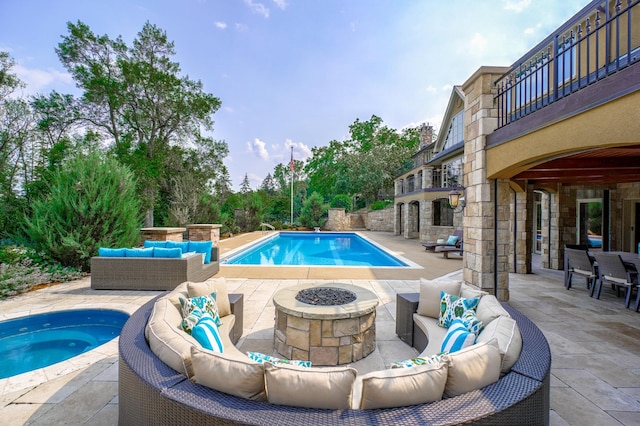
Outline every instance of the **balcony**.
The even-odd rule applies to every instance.
[[[495,105],[498,109],[497,131],[488,139],[489,145],[499,143],[559,119],[581,112],[640,89],[640,69],[637,65],[640,59],[640,0],[619,0],[603,1],[592,1],[570,20],[515,63],[508,72],[496,81]]]

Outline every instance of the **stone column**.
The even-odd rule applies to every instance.
[[[152,227],[150,228],[143,228],[140,230],[141,234],[141,240],[143,241],[147,240],[156,241],[172,241],[183,242],[183,234],[187,229],[183,227]]]
[[[220,238],[220,234],[221,224],[193,224],[187,225],[188,233],[188,237],[190,241],[212,241],[214,247],[218,247]]]
[[[498,181],[498,194],[494,194],[494,181],[487,178],[486,167],[486,136],[494,131],[497,126],[497,109],[494,105],[494,81],[509,69],[502,67],[482,67],[463,84],[462,89],[465,95],[464,130],[464,185],[466,189],[466,206],[464,212],[464,243],[463,280],[494,294],[494,286],[497,279],[498,289],[497,297],[501,300],[508,300],[508,283],[509,215],[509,188],[508,181]],[[494,199],[498,196],[498,212],[494,208]],[[495,233],[498,229],[498,239],[496,242]]]
[[[515,269],[513,272],[522,274],[531,273],[531,257],[533,241],[532,237],[533,223],[533,212],[535,199],[532,185],[527,185],[525,192],[515,192],[515,234],[514,242],[515,248],[514,259]]]

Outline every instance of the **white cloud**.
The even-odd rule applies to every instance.
[[[256,175],[258,174],[252,173],[247,173],[247,176],[250,183],[250,186],[252,189],[256,189],[260,187],[262,183],[263,179],[263,177]]]
[[[243,32],[248,30],[248,29],[247,25],[240,23],[236,23],[235,25],[235,29],[240,32]]]
[[[257,3],[252,0],[245,0],[245,3],[254,13],[259,14],[266,18],[270,17],[269,16],[269,10],[265,5],[261,3]]]
[[[288,138],[284,143],[285,153],[284,157],[288,164],[291,154],[291,149],[293,146],[293,155],[295,160],[304,161],[312,156],[312,152],[310,148],[305,144],[301,142],[294,142]]]
[[[513,11],[517,13],[521,13],[524,9],[528,8],[531,4],[531,0],[521,0],[517,1],[511,0],[502,0],[504,10]]]
[[[431,85],[430,85],[425,88],[426,92],[434,94],[435,93],[439,90],[437,89]]]
[[[542,24],[540,23],[539,22],[536,26],[532,27],[525,28],[524,32],[523,30],[524,35],[529,36],[535,35],[542,27]]]
[[[273,0],[277,7],[283,10],[285,10],[287,6],[287,4],[286,0]]]
[[[73,77],[68,73],[52,69],[44,70],[27,68],[17,63],[12,70],[26,85],[26,93],[34,94],[43,91],[43,89],[58,86],[73,85]]]
[[[215,22],[214,24],[216,28],[221,29],[223,30],[227,28],[227,24],[224,22]]]
[[[247,142],[247,146],[248,152],[255,155],[264,160],[269,160],[269,154],[266,148],[266,143],[257,138],[255,138],[253,142]]]
[[[479,33],[475,33],[470,42],[470,46],[473,48],[469,50],[476,51],[477,53],[481,53],[478,51],[483,51],[487,45],[488,44],[488,40]]]

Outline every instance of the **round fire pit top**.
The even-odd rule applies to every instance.
[[[341,305],[353,302],[357,297],[355,293],[349,290],[331,287],[313,287],[311,288],[304,289],[298,292],[295,298],[299,301],[306,304],[328,306]]]
[[[350,284],[333,282],[319,285],[311,283],[297,285],[281,289],[274,295],[273,300],[276,309],[287,314],[303,318],[314,319],[330,319],[353,318],[362,316],[375,310],[378,305],[379,301],[378,297],[372,292],[364,288]],[[304,303],[297,298],[298,294],[303,291],[308,294],[329,294],[334,292],[328,292],[324,289],[342,290],[354,294],[356,298],[347,303],[327,305]]]

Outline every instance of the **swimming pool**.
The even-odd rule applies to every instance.
[[[54,312],[29,316],[0,322],[0,379],[5,378],[51,365],[66,360],[95,348],[119,336],[121,329],[129,317],[127,313],[113,310],[95,309],[85,309]]]
[[[409,267],[408,263],[391,254],[355,233],[317,232],[280,232],[223,260],[222,264],[237,265],[280,265],[313,266],[386,267]]]

